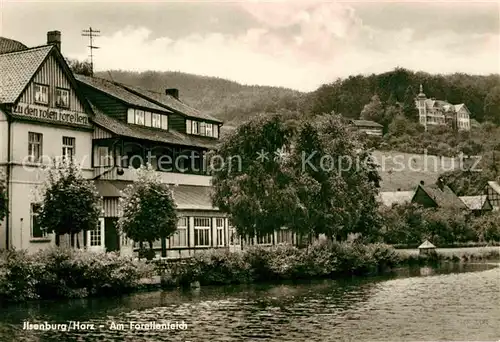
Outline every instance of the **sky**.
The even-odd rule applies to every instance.
[[[18,40],[29,46],[45,45],[47,31],[58,30],[62,32],[62,52],[67,58],[88,59],[88,38],[81,37],[81,30],[90,27],[101,30],[94,43],[101,48],[95,51],[95,70],[176,71],[229,79],[240,83],[279,86],[310,92],[321,85],[350,75],[380,73],[400,67],[433,73],[447,73],[460,72],[476,74],[500,73],[500,6],[498,1],[469,2],[463,1],[435,2],[431,1],[409,2],[368,1],[344,2],[311,0],[239,1],[94,1],[0,0],[0,36]]]

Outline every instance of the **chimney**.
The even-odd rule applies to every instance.
[[[167,88],[166,91],[166,95],[168,95],[172,96],[177,99],[179,99],[179,90],[175,88]]]
[[[56,30],[57,31],[51,31],[47,32],[47,45],[55,45],[61,52],[61,32]]]

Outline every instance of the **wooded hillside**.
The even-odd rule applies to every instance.
[[[479,76],[458,73],[450,75],[433,75],[422,72],[414,72],[399,68],[392,71],[377,75],[373,74],[368,76],[359,75],[337,80],[329,84],[323,85],[311,93],[305,93],[285,88],[262,86],[248,86],[220,78],[201,76],[179,72],[144,72],[114,71],[97,73],[96,76],[124,83],[162,92],[167,88],[178,88],[182,100],[190,105],[220,118],[230,125],[237,125],[256,114],[264,112],[273,112],[280,109],[298,110],[312,114],[335,112],[350,118],[358,118],[364,106],[369,103],[375,93],[383,103],[406,102],[418,93],[420,84],[424,86],[424,91],[428,98],[434,97],[454,104],[465,103],[475,119],[481,122],[487,120],[500,123],[500,75]]]

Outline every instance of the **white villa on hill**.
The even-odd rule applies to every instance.
[[[419,112],[419,123],[427,127],[429,125],[449,125],[455,129],[468,131],[471,127],[470,111],[468,109],[465,104],[451,104],[445,101],[437,100],[434,98],[427,98],[423,91],[423,86],[420,84],[420,92],[417,97],[415,102]]]

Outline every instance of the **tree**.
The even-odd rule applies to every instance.
[[[71,70],[74,74],[79,74],[87,76],[93,76],[92,67],[90,63],[90,62],[85,61],[81,61],[74,59],[66,59],[69,66]]]
[[[324,234],[330,238],[345,239],[349,233],[367,233],[368,228],[377,230],[377,205],[375,200],[376,186],[380,179],[368,153],[357,139],[356,133],[352,132],[341,117],[336,115],[322,115],[312,120],[302,120],[299,115],[278,114],[259,117],[241,126],[223,142],[218,151],[219,159],[224,161],[213,166],[214,204],[221,210],[229,214],[239,234],[248,235],[271,233],[283,226],[302,236]],[[241,168],[237,169],[227,161],[237,155],[241,161]]]
[[[378,123],[382,123],[384,118],[384,107],[378,95],[373,95],[369,103],[365,105],[362,111],[361,112],[360,118],[364,120],[368,120],[377,122]]]
[[[416,107],[415,100],[415,94],[411,86],[408,86],[405,92],[404,97],[402,109],[405,116],[407,118],[411,121],[417,121],[418,117],[418,111]]]
[[[8,207],[7,202],[8,204],[7,191],[7,186],[4,173],[0,168],[0,222],[4,219],[8,212]]]
[[[178,218],[172,192],[168,185],[161,182],[158,178],[150,164],[146,167],[141,167],[137,172],[137,180],[125,189],[123,198],[120,198],[120,206],[123,214],[118,221],[118,226],[121,232],[134,241],[139,243],[142,250],[144,241],[149,244],[150,257],[153,253],[153,242],[159,240],[167,239],[176,231]]]
[[[500,125],[500,86],[496,86],[490,90],[484,100],[484,115],[485,119]]]
[[[74,247],[74,238],[76,234],[76,247],[80,248],[78,237],[77,233],[96,229],[101,211],[100,203],[100,199],[95,186],[91,181],[84,178],[72,160],[57,164],[55,162],[53,167],[47,169],[47,178],[45,182],[42,186],[41,192],[43,197],[39,211],[39,218],[40,226],[49,233],[56,233],[56,244],[59,245],[59,235],[70,234],[72,247]]]

